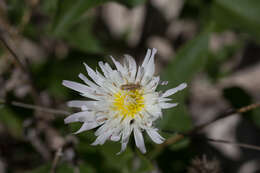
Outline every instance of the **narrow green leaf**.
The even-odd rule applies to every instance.
[[[0,122],[2,122],[7,128],[11,134],[17,137],[22,137],[22,128],[23,130],[22,124],[22,120],[17,116],[19,115],[17,115],[9,109],[4,107],[0,109]],[[2,104],[1,106],[3,106]]]
[[[106,163],[108,164],[107,166],[115,168],[119,170],[126,169],[128,164],[132,159],[133,157],[133,153],[129,146],[126,150],[126,151],[119,155],[115,155],[120,151],[121,148],[119,147],[121,147],[119,143],[111,142],[106,142],[106,144],[100,147],[100,151],[105,158]]]
[[[51,166],[48,162],[48,164],[43,165],[33,169],[34,170],[24,172],[27,173],[45,173],[50,171]]]
[[[66,31],[78,20],[82,17],[87,10],[91,8],[101,4],[108,1],[109,0],[73,0],[75,1],[67,0],[61,0],[63,1],[59,1],[58,7],[58,11],[56,15],[56,18],[54,23],[53,32],[56,35],[61,35]]]
[[[136,168],[131,172],[140,173],[146,173],[151,171],[155,168],[154,167],[151,161],[146,158],[145,155],[144,155],[139,152],[137,152],[138,156],[138,161],[137,159],[133,160],[140,163],[138,164],[137,168]]]
[[[115,0],[118,2],[126,6],[127,7],[132,8],[138,5],[140,5],[146,2],[146,0]]]
[[[230,28],[234,28],[236,29],[245,31],[252,35],[257,37],[260,38],[260,17],[259,19],[260,13],[260,1],[258,0],[215,0],[215,2],[213,6],[213,14],[218,24],[220,24],[225,27]]]
[[[167,88],[172,88],[184,82],[189,83],[193,76],[201,70],[205,66],[207,58],[208,49],[209,31],[204,31],[206,32],[201,33],[198,37],[192,40],[183,47],[177,54],[173,62],[169,64],[169,65],[162,76],[163,80],[169,81]],[[185,131],[191,128],[191,120],[188,114],[187,109],[184,103],[185,98],[187,95],[187,89],[178,93],[173,96],[174,100],[180,104],[176,107],[171,109],[166,110],[162,119],[159,125],[164,129],[175,129],[181,131]]]

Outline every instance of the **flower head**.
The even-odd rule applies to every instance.
[[[88,75],[93,80],[89,80],[84,74],[79,74],[79,78],[83,80],[86,84],[81,84],[76,82],[64,80],[62,85],[79,92],[83,96],[91,99],[92,100],[80,101],[72,101],[68,102],[68,106],[73,107],[80,108],[82,111],[71,115],[65,119],[65,123],[79,122],[83,123],[82,127],[75,134],[98,127],[95,133],[97,137],[93,144],[94,145],[100,145],[104,144],[106,140],[121,141],[121,145],[122,145],[120,153],[125,150],[131,134],[133,132],[136,145],[143,154],[146,150],[142,133],[144,130],[155,143],[159,144],[163,142],[164,138],[159,134],[157,129],[153,126],[153,122],[162,116],[162,110],[176,106],[176,103],[168,103],[172,100],[167,97],[186,87],[185,83],[181,84],[175,88],[170,89],[165,92],[157,92],[156,89],[160,82],[159,76],[154,76],[155,69],[154,58],[157,51],[156,49],[148,49],[147,53],[141,66],[137,66],[135,61],[130,55],[125,55],[124,62],[122,65],[112,57],[112,60],[116,67],[116,69],[112,69],[108,63],[99,62],[99,66],[102,70],[103,74],[90,68],[86,63],[85,65]]]

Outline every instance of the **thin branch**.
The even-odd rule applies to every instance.
[[[35,82],[32,74],[27,64],[21,60],[26,60],[24,56],[18,52],[17,54],[16,50],[18,49],[14,48],[15,45],[12,43],[12,39],[7,31],[9,30],[7,29],[6,29],[2,26],[0,26],[0,40],[6,48],[9,51],[13,58],[20,68],[23,71],[27,78],[27,82],[28,82],[31,88],[30,93],[36,105],[31,105],[18,102],[14,102],[6,103],[5,101],[5,104],[9,104],[13,106],[16,106],[31,109],[48,112],[49,113],[63,114],[67,115],[70,114],[64,111],[56,110],[42,107],[42,101],[39,95],[39,92],[35,84]],[[52,145],[56,140],[57,138],[62,141],[65,141],[62,137],[59,133],[59,132],[53,129],[49,126],[48,125],[47,121],[40,121],[42,122],[38,124],[41,124],[46,127],[45,133],[49,136],[48,138],[50,141],[50,146],[48,147],[52,148],[54,146]],[[39,116],[39,119],[48,119],[48,117],[44,114],[40,114],[40,112],[35,112],[35,116]],[[54,131],[56,133],[49,133],[50,131]]]
[[[1,99],[0,98],[0,103],[3,104],[13,106],[20,107],[22,108],[35,110],[39,111],[53,114],[65,115],[69,115],[71,114],[67,111],[56,109],[44,107],[39,106],[25,103],[20,102],[16,101],[14,101],[6,102],[5,100]]]
[[[60,158],[62,155],[62,147],[58,148],[58,149],[55,154],[55,156],[53,160],[52,165],[50,172],[51,173],[55,173],[56,171],[57,166]]]
[[[212,120],[210,120],[207,122],[200,125],[196,127],[192,130],[186,133],[189,133],[187,134],[195,133],[200,130],[204,128],[221,119],[226,118],[230,116],[232,116],[236,114],[240,114],[257,108],[260,107],[260,103],[255,103],[257,104],[252,104],[241,108],[236,110],[234,109],[228,110],[227,112],[223,113]]]
[[[5,48],[9,51],[12,56],[17,63],[20,68],[25,74],[30,85],[32,90],[31,89],[31,93],[35,102],[35,103],[39,103],[41,101],[38,98],[38,92],[36,86],[35,87],[34,82],[32,74],[30,70],[29,71],[26,64],[22,62],[22,57],[15,52],[10,43],[11,39],[8,32],[3,29],[5,28],[0,27],[0,40],[3,44]]]
[[[29,131],[27,138],[31,143],[32,145],[36,150],[37,151],[40,153],[43,158],[47,161],[51,159],[51,155],[48,149],[43,143],[37,134],[36,130],[34,129],[33,129]]]
[[[8,51],[10,52],[12,56],[19,66],[24,72],[28,73],[28,72],[25,66],[20,59],[20,58],[13,50],[7,41],[6,36],[4,35],[8,34],[1,28],[0,29],[0,40]]]
[[[244,148],[256,150],[260,151],[260,147],[255,145],[253,145],[242,143],[238,143],[231,141],[219,139],[206,138],[204,138],[210,142],[217,143],[229,144],[238,146]]]
[[[190,136],[194,134],[200,130],[208,126],[221,119],[223,119],[236,114],[240,114],[257,108],[260,107],[260,103],[255,103],[257,104],[252,104],[241,108],[236,110],[234,109],[228,111],[224,113],[219,116],[216,117],[216,118],[196,127],[195,127],[189,131],[185,133],[181,134],[179,133],[169,138],[163,143],[157,146],[155,150],[150,154],[150,158],[155,158],[160,152],[162,150],[169,145],[173,144],[178,142],[184,138],[186,137],[184,136]]]

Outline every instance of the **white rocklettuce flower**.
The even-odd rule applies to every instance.
[[[123,65],[111,57],[116,69],[111,68],[110,64],[99,61],[99,66],[103,73],[103,74],[90,68],[87,64],[84,63],[87,71],[88,75],[92,80],[89,80],[84,74],[79,74],[79,78],[83,80],[85,84],[64,80],[63,85],[80,93],[81,95],[90,99],[85,101],[80,100],[67,102],[69,107],[73,107],[80,108],[82,111],[71,115],[65,119],[65,123],[82,122],[83,124],[75,134],[98,127],[95,133],[97,137],[92,145],[103,145],[106,140],[119,141],[121,142],[121,150],[119,153],[123,152],[126,148],[131,134],[133,132],[136,145],[142,153],[146,152],[143,136],[142,132],[146,132],[153,141],[158,144],[162,143],[165,139],[158,133],[158,129],[153,126],[153,122],[162,116],[162,109],[174,108],[178,103],[168,103],[172,99],[166,98],[183,89],[187,86],[185,82],[174,88],[170,89],[164,92],[155,91],[160,82],[159,76],[154,76],[155,68],[154,57],[157,51],[156,49],[148,49],[147,53],[141,66],[137,66],[135,61],[130,55],[125,55],[124,61]],[[160,84],[166,84],[165,82]]]

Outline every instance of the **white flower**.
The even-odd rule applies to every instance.
[[[162,109],[167,109],[176,106],[178,103],[167,103],[172,100],[166,97],[170,96],[186,87],[186,83],[181,84],[175,88],[170,89],[163,93],[155,91],[160,81],[159,76],[154,76],[155,69],[154,58],[157,49],[149,49],[141,66],[137,66],[135,61],[130,55],[125,55],[124,62],[122,65],[112,57],[111,57],[116,67],[116,70],[111,68],[108,63],[99,62],[99,65],[103,73],[103,75],[97,71],[92,70],[88,65],[84,63],[88,74],[92,81],[82,74],[79,74],[79,78],[83,80],[86,84],[81,84],[76,82],[64,80],[63,85],[80,93],[81,95],[91,99],[92,100],[80,101],[70,101],[67,106],[81,108],[81,112],[76,113],[71,115],[65,119],[65,123],[79,122],[83,122],[82,126],[75,134],[101,126],[94,132],[97,137],[92,145],[100,145],[104,144],[106,140],[121,141],[121,145],[122,145],[120,153],[125,150],[131,134],[133,132],[136,145],[143,154],[146,150],[142,133],[144,130],[155,143],[159,144],[163,142],[164,138],[159,134],[157,129],[153,126],[153,122],[162,116]]]

